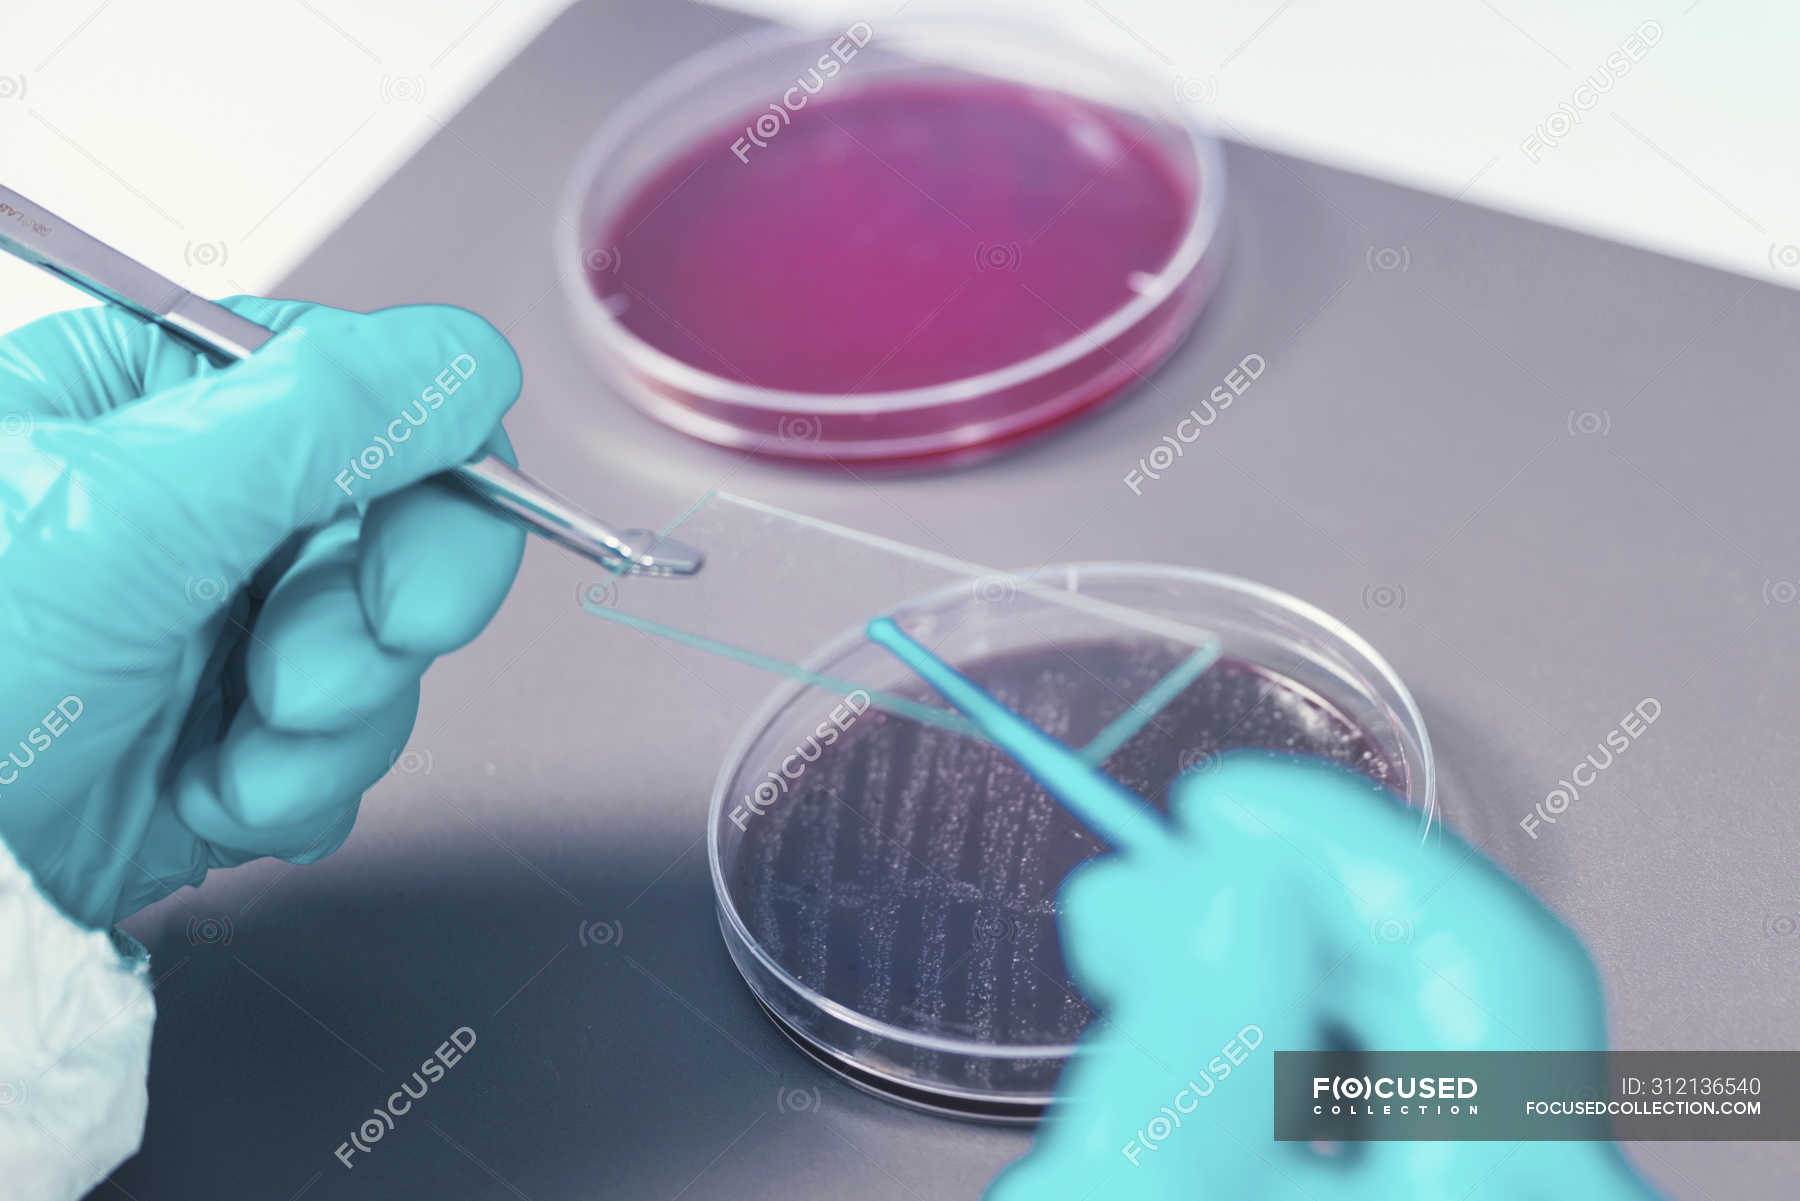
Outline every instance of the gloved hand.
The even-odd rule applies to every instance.
[[[40,320],[0,341],[0,640],[0,834],[50,898],[75,921],[102,928],[219,867],[266,855],[311,863],[347,837],[364,789],[388,770],[409,736],[417,711],[420,676],[435,657],[472,640],[504,599],[522,555],[523,533],[441,485],[418,482],[487,448],[511,455],[498,422],[520,390],[520,367],[505,339],[482,319],[458,309],[418,306],[362,315],[292,302],[237,299],[229,307],[281,333],[246,362],[220,369],[159,330],[110,309],[88,309]]]
[[[1048,1120],[1031,1152],[997,1179],[988,1201],[1055,1201],[1216,1198],[1234,1201],[1388,1201],[1411,1197],[1499,1201],[1577,1197],[1597,1201],[1655,1198],[1611,1143],[1361,1142],[1329,1154],[1306,1143],[1272,1141],[1274,1051],[1352,1047],[1386,1050],[1588,1050],[1604,1048],[1604,1005],[1596,973],[1577,939],[1506,874],[1447,832],[1421,842],[1419,820],[1363,779],[1328,765],[1239,753],[1192,774],[1177,786],[1172,846],[1102,858],[1074,873],[1062,888],[1061,935],[1073,978],[1102,1012],[1059,1085],[1062,1111]]]

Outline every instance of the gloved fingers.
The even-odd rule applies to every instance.
[[[1320,845],[1346,845],[1357,851],[1393,852],[1418,845],[1421,831],[1417,813],[1403,808],[1396,799],[1368,778],[1318,759],[1257,751],[1227,753],[1206,767],[1185,774],[1176,785],[1173,812],[1182,829],[1202,838],[1216,824],[1257,834],[1303,839],[1296,849],[1309,850]]]
[[[209,867],[234,867],[259,858],[274,857],[296,865],[309,865],[334,853],[347,841],[360,811],[361,798],[342,809],[329,811],[317,821],[305,823],[279,836],[283,845],[294,849],[246,851],[226,847],[220,844],[205,843]],[[277,836],[269,832],[265,841],[273,846]]]
[[[23,432],[29,416],[88,420],[218,367],[204,354],[154,324],[111,306],[98,305],[43,317],[0,338],[0,431]],[[303,302],[234,297],[219,302],[245,317],[279,331],[316,306]]]
[[[453,308],[415,305],[364,316],[316,307],[300,314],[290,327],[247,361],[224,371],[209,371],[86,424],[55,423],[35,433],[35,445],[69,465],[66,489],[89,517],[82,537],[61,544],[90,564],[96,561],[90,541],[105,541],[118,578],[96,581],[106,591],[181,597],[195,579],[216,581],[213,591],[229,595],[296,530],[324,523],[354,504],[370,503],[470,458],[487,440],[519,391],[519,364],[502,336],[478,316]],[[192,604],[179,613],[199,624],[212,615]]]
[[[363,519],[355,584],[364,617],[377,642],[390,653],[432,656],[448,653],[472,640],[494,616],[510,588],[524,552],[525,531],[454,488],[429,482],[384,497],[372,503]],[[510,462],[516,461],[504,430],[497,430],[485,448]]]
[[[415,690],[431,656],[389,648],[381,644],[365,617],[356,582],[361,540],[357,520],[345,519],[313,535],[271,589],[255,619],[245,653],[244,670],[250,701],[264,722],[280,732],[320,734],[349,729],[368,720],[402,694]]]
[[[286,732],[330,732],[362,720],[418,681],[433,657],[461,646],[478,634],[504,599],[522,555],[524,532],[451,489],[427,483],[378,500],[361,520],[344,519],[309,538],[265,597],[246,654],[246,678],[251,701],[268,724]],[[499,433],[488,447],[511,461],[511,447]]]
[[[1248,1183],[1272,1184],[1279,1173],[1268,1168],[1281,1151],[1267,1143],[1272,1106],[1270,1045],[1243,1015],[1217,1029],[1180,1025],[1148,1045],[1131,1032],[1111,1024],[1110,1015],[1091,1026],[1057,1083],[1058,1104],[1047,1114],[1031,1153],[998,1177],[986,1201],[1210,1198],[1303,1198],[1276,1188],[1250,1189]]]
[[[1307,1030],[1307,1002],[1343,948],[1328,908],[1342,902],[1292,887],[1250,850],[1224,848],[1214,855],[1187,840],[1167,852],[1139,851],[1102,857],[1072,871],[1059,892],[1059,927],[1070,974],[1085,993],[1122,1024],[1147,1021],[1146,1043],[1157,1042],[1156,1030],[1236,1029],[1250,1013],[1271,1024],[1280,1018],[1296,1030]],[[1166,1020],[1170,1006],[1180,1012],[1172,1024]],[[1159,991],[1153,982],[1175,982]]]
[[[309,863],[343,840],[345,826],[365,790],[389,770],[404,746],[416,716],[419,695],[415,686],[365,721],[333,734],[292,734],[269,727],[251,705],[240,709],[224,739],[199,751],[178,771],[174,787],[176,812],[195,835],[226,854],[273,855]]]
[[[1505,872],[1441,825],[1427,833],[1418,812],[1404,807],[1378,785],[1353,772],[1321,761],[1254,754],[1233,755],[1183,781],[1175,797],[1175,812],[1184,832],[1204,845],[1228,848],[1232,855],[1263,853],[1269,870],[1290,876],[1294,886],[1345,899],[1337,909],[1350,930],[1358,927],[1376,943],[1421,947],[1436,933],[1493,945],[1496,940],[1532,942],[1566,933],[1560,923]]]
[[[118,344],[124,332],[121,322],[125,315],[101,305],[40,318],[0,338],[0,423],[15,436],[29,431],[34,417],[87,419],[139,394],[134,363]]]
[[[1109,1030],[1093,1026],[1057,1081],[1058,1105],[1047,1114],[1030,1153],[998,1175],[984,1195],[986,1201],[1100,1201],[1104,1198],[1160,1197],[1159,1193],[1142,1191],[1144,1152],[1132,1146],[1133,1135],[1181,1088],[1186,1077],[1159,1068]]]
[[[1059,888],[1057,907],[1059,931],[1063,952],[1072,976],[1085,996],[1102,1007],[1110,1007],[1138,978],[1144,962],[1156,953],[1129,936],[1134,922],[1155,908],[1163,881],[1161,873],[1146,869],[1142,861],[1120,853],[1089,860],[1071,871]]]
[[[150,810],[138,850],[127,867],[114,912],[107,921],[116,921],[155,902],[185,886],[196,886],[202,882],[210,865],[207,852],[180,819],[168,797],[158,797]]]
[[[137,329],[122,331],[121,340],[137,369],[139,392],[132,400],[144,398],[180,384],[198,375],[228,371],[234,364],[217,362],[210,353],[196,350],[180,338],[159,327],[140,321]],[[260,297],[240,294],[221,299],[216,303],[279,334],[291,328],[302,318],[312,312],[346,313],[350,312],[304,301]]]
[[[1523,890],[1484,863],[1457,877],[1420,909],[1418,918],[1374,924],[1334,976],[1329,1000],[1339,1025],[1357,1030],[1364,1046],[1426,1050],[1597,1050],[1605,1047],[1604,992],[1592,962],[1577,938]],[[1474,903],[1464,906],[1450,894],[1466,883]],[[1494,872],[1501,889],[1482,879],[1482,867]]]
[[[1523,888],[1467,844],[1440,829],[1423,838],[1421,820],[1372,783],[1346,770],[1316,761],[1239,754],[1193,776],[1177,791],[1176,812],[1185,835],[1278,882],[1292,903],[1307,898],[1308,926],[1343,957],[1322,1000],[1366,1046],[1480,1049],[1598,1045],[1603,1025],[1596,1007],[1575,999],[1600,996],[1591,961],[1567,929]]]
[[[1426,1037],[1442,1037],[1444,1020],[1455,1016],[1441,1004],[1441,986],[1413,953],[1432,884],[1442,879],[1445,864],[1433,846],[1421,845],[1419,820],[1371,782],[1344,769],[1314,760],[1251,753],[1231,755],[1181,781],[1173,805],[1184,838],[1215,851],[1238,869],[1274,883],[1281,896],[1272,902],[1291,915],[1291,930],[1320,941],[1333,965],[1329,986],[1313,996],[1314,1023],[1335,1023],[1362,1047],[1413,1047]]]
[[[1266,869],[1287,875],[1297,887],[1344,893],[1351,904],[1339,908],[1354,922],[1415,918],[1421,899],[1453,865],[1423,842],[1423,820],[1368,778],[1319,760],[1257,752],[1237,752],[1181,779],[1171,805],[1183,834],[1200,845],[1227,853],[1263,855]]]
[[[1177,833],[1169,843],[1097,859],[1069,875],[1059,897],[1059,922],[1071,974],[1105,1009],[1058,1084],[1059,1101],[1031,1154],[1001,1177],[989,1199],[1195,1195],[1230,1197],[1332,1198],[1459,1195],[1503,1177],[1493,1196],[1537,1195],[1500,1170],[1509,1160],[1495,1144],[1348,1144],[1335,1156],[1301,1143],[1267,1143],[1275,1052],[1309,1048],[1428,1049],[1576,1049],[1603,1046],[1599,982],[1581,976],[1579,946],[1515,884],[1451,835],[1421,842],[1419,819],[1354,774],[1313,761],[1234,755],[1180,783],[1176,797]],[[1603,1176],[1552,1175],[1561,1184],[1604,1185]]]

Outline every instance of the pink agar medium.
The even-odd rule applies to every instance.
[[[761,148],[743,142],[741,120],[677,154],[621,206],[590,259],[591,288],[631,335],[683,363],[729,381],[844,402],[859,438],[904,437],[936,421],[906,407],[870,412],[856,396],[941,385],[1014,365],[1069,341],[1127,303],[1170,262],[1190,223],[1198,197],[1150,126],[1131,115],[1056,92],[992,80],[913,81],[878,82],[836,95],[818,94]],[[1035,383],[1041,396],[1012,387],[988,410],[963,408],[952,420],[1016,434],[1008,414],[1037,408],[1049,421],[1105,398],[1166,353],[1175,335],[1154,331],[1102,349],[1112,357],[1078,373],[1055,371]]]

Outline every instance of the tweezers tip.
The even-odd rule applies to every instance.
[[[658,535],[646,530],[631,530],[624,533],[629,552],[627,570],[634,574],[674,576],[687,576],[698,573],[705,561],[704,552],[674,539]]]

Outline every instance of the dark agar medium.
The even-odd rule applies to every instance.
[[[1093,1011],[1068,978],[1055,927],[1055,893],[1071,869],[1108,848],[985,741],[812,690],[789,688],[753,725],[721,776],[711,828],[714,879],[727,944],[766,1011],[807,1054],[863,1088],[908,1104],[991,1121],[1030,1121],[1039,1116]],[[1230,749],[1314,755],[1363,773],[1430,817],[1433,781],[1428,740],[1411,698],[1370,648],[1323,613],[1264,588],[1205,573],[1132,566],[1055,569],[1082,573],[1083,592],[1120,603],[1157,601],[1154,614],[1217,630],[1224,653],[1102,761],[1107,773],[1164,808],[1174,782]],[[1050,640],[958,657],[955,664],[1015,710],[1071,746],[1084,747],[1181,664],[1194,648],[1147,631],[1141,637],[1113,626],[1103,637],[1055,630]],[[996,618],[988,606],[967,607],[965,595],[922,600],[928,619],[955,625],[965,644],[992,645],[970,626]]]

